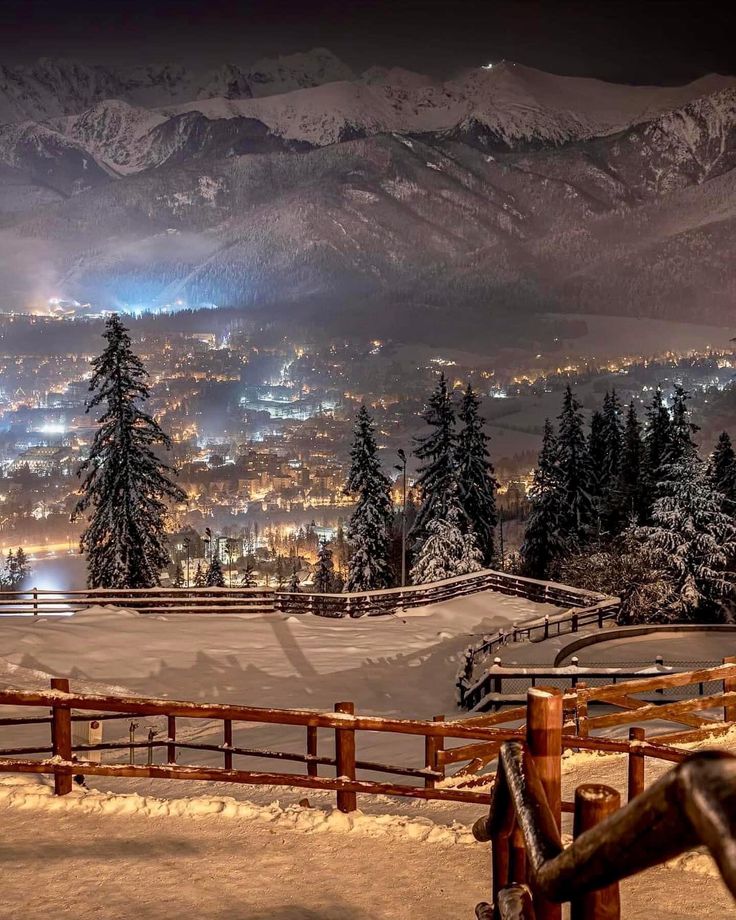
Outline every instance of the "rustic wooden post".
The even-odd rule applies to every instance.
[[[224,752],[224,768],[227,770],[232,770],[233,766],[233,756],[231,748],[233,743],[232,724],[232,720],[227,719],[223,721],[223,729],[224,747],[230,748]]]
[[[499,892],[508,886],[510,880],[511,862],[511,835],[498,833],[492,838],[491,847],[492,877],[492,893],[495,910],[495,920],[499,920]]]
[[[575,633],[578,631],[578,614],[574,613],[571,618],[571,631]]]
[[[67,762],[72,762],[71,710],[68,704],[61,703],[54,700],[52,704],[52,752],[54,757],[58,757]],[[61,768],[54,766],[54,789],[55,795],[60,796],[70,793],[72,789],[72,768]],[[51,689],[69,693],[69,681],[65,678],[51,678]]]
[[[38,591],[37,587],[33,587],[32,592],[33,590],[33,616],[37,616],[39,612],[38,605]]]
[[[724,722],[730,722],[736,721],[736,701],[726,701],[724,705]],[[736,669],[733,676],[728,676],[723,679],[723,692],[726,693],[736,691]],[[722,662],[724,665],[729,664],[736,664],[736,657],[725,657]]]
[[[318,731],[317,727],[307,725],[307,754],[314,757],[318,756]],[[309,776],[318,776],[318,766],[317,762],[307,761],[307,772]]]
[[[561,769],[563,713],[563,696],[561,691],[555,688],[531,688],[527,695],[527,745],[544,788],[549,807],[558,827],[561,828]],[[535,896],[535,907],[537,911],[537,920],[561,920],[561,906]]]
[[[169,715],[167,718],[167,736],[168,740],[167,749],[167,761],[170,765],[176,763],[176,717]]]
[[[355,757],[356,752],[355,743],[355,730],[351,728],[336,728],[335,733],[336,765],[336,778],[346,778],[354,780],[356,776]],[[348,813],[357,810],[357,797],[355,792],[337,790],[337,806],[340,811]],[[354,714],[354,704],[350,702],[340,702],[335,704],[335,713],[341,713]]]
[[[574,837],[576,838],[602,821],[620,808],[620,793],[610,787],[598,784],[585,784],[578,787],[575,794]],[[571,902],[571,920],[620,920],[620,898],[618,882],[588,894],[582,895]]]
[[[644,791],[645,779],[644,780],[645,760],[644,755],[639,751],[630,750],[628,758],[628,802]],[[646,734],[645,729],[640,727],[633,727],[629,729],[629,739],[631,742],[636,741],[644,741]]]
[[[510,863],[509,882],[513,884],[524,884],[527,880],[527,869],[526,850],[522,832],[517,821],[510,838]]]
[[[443,749],[444,743],[444,737],[429,735],[425,735],[425,764],[426,768],[436,772],[438,771],[438,752]],[[435,788],[436,782],[435,778],[427,776],[424,781],[424,787],[428,789]],[[442,722],[446,719],[444,715],[437,715],[433,717],[433,722]]]

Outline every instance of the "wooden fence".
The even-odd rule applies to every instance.
[[[482,571],[434,583],[375,591],[337,594],[321,594],[306,592],[292,592],[265,587],[113,589],[93,589],[69,591],[56,591],[33,588],[22,591],[0,591],[0,615],[61,615],[101,604],[133,609],[145,614],[225,614],[282,612],[290,614],[313,614],[333,618],[390,615],[406,609],[435,603],[490,590],[505,594],[524,597],[539,603],[590,608],[581,620],[581,625],[597,615],[591,605],[601,602],[604,596],[562,585],[522,578],[493,570]],[[529,629],[519,628],[519,638],[536,636],[539,630],[533,624]],[[606,608],[605,618],[615,615]],[[554,630],[557,619],[554,615],[551,620]]]
[[[561,904],[571,902],[571,920],[620,920],[619,881],[671,859],[699,845],[707,845],[732,895],[736,898],[736,758],[722,752],[709,752],[690,756],[648,789],[639,788],[622,809],[618,790],[590,783],[577,788],[573,805],[573,843],[564,849],[561,838],[563,803],[561,797],[561,754],[563,746],[563,700],[560,691],[533,691],[529,694],[525,739],[502,744],[489,814],[475,822],[475,839],[491,842],[492,902],[476,906],[477,920],[562,920]]]

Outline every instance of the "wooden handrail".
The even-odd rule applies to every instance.
[[[716,751],[693,754],[624,807],[576,838],[570,846],[563,849],[557,825],[532,757],[520,742],[506,742],[500,750],[499,769],[488,816],[477,821],[472,832],[479,841],[497,840],[499,834],[508,833],[510,819],[516,821],[523,837],[533,890],[550,902],[562,903],[600,889],[673,858],[699,845],[708,847],[732,896],[736,899],[736,756]]]

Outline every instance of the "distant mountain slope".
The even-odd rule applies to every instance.
[[[206,85],[177,69],[128,71],[125,98],[104,96],[70,114],[72,102],[111,89],[111,72],[63,70],[67,80],[48,118],[0,125],[0,284],[8,297],[72,296],[111,305],[166,303],[173,298],[245,306],[312,304],[362,323],[378,323],[387,312],[373,307],[388,302],[437,312],[453,304],[471,326],[504,312],[519,320],[526,312],[553,309],[715,320],[732,319],[735,240],[736,79],[713,76],[683,87],[625,87],[545,74],[512,64],[471,72],[445,84],[403,71],[370,70],[356,81],[328,52],[313,52],[249,71],[222,69]],[[218,92],[213,97],[176,101],[196,84],[196,93]],[[264,96],[268,88],[289,91]]]

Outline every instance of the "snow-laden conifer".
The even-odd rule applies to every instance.
[[[556,462],[562,496],[560,536],[569,546],[570,551],[584,543],[590,532],[595,516],[595,511],[591,494],[591,469],[580,404],[568,384],[563,400],[563,407],[559,419]]]
[[[713,488],[724,496],[724,511],[736,517],[736,455],[729,434],[724,431],[720,436],[716,446],[709,460],[708,473],[709,480]]]
[[[490,566],[494,557],[494,537],[498,519],[496,504],[496,491],[498,487],[488,449],[489,438],[484,431],[484,420],[479,413],[480,400],[469,383],[463,395],[458,415],[462,424],[457,441],[457,470],[458,496],[467,528],[475,535],[484,565]]]
[[[551,574],[560,560],[569,549],[569,543],[565,539],[561,530],[563,522],[563,496],[557,462],[557,440],[551,423],[548,418],[545,423],[542,445],[529,496],[531,509],[526,525],[523,544],[520,551],[522,573],[528,577],[543,579]]]
[[[391,586],[393,578],[389,557],[393,515],[389,480],[381,468],[376,441],[373,420],[364,405],[357,414],[351,451],[351,464],[346,486],[346,493],[356,496],[357,504],[348,524],[348,535],[351,552],[348,567],[346,590],[352,592],[386,588]]]
[[[482,556],[473,531],[462,532],[461,523],[461,511],[455,489],[451,487],[446,498],[445,513],[443,517],[434,517],[427,526],[426,536],[417,553],[410,575],[412,583],[419,584],[434,582],[478,571],[482,568]]]
[[[420,462],[418,479],[416,484],[421,496],[421,502],[411,532],[412,539],[421,542],[431,521],[445,516],[449,492],[457,486],[457,460],[456,417],[451,395],[443,372],[434,391],[430,396],[422,416],[431,429],[428,434],[416,439],[415,455]]]
[[[332,548],[331,543],[324,539],[319,542],[318,557],[314,573],[313,581],[315,593],[333,593],[335,590],[335,574]]]
[[[81,548],[87,557],[89,587],[141,588],[158,585],[161,570],[169,564],[170,556],[165,537],[165,523],[168,501],[186,501],[186,494],[172,481],[170,468],[153,452],[156,447],[169,448],[170,442],[155,420],[141,408],[149,397],[148,376],[139,358],[133,353],[129,334],[119,317],[114,315],[106,321],[104,334],[107,344],[101,355],[94,360],[87,412],[102,406],[102,412],[89,456],[80,467],[79,475],[84,477],[73,517],[89,512],[89,523],[81,538]]]

